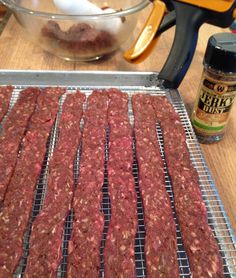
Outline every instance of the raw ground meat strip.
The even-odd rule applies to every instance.
[[[80,160],[79,182],[75,191],[73,201],[73,208],[74,216],[72,233],[69,243],[68,254],[67,277],[71,277],[94,278],[99,277],[100,259],[100,249],[104,226],[104,216],[101,210],[102,194],[101,190],[104,182],[105,158],[105,148],[107,121],[108,97],[106,91],[96,91],[89,96],[87,109],[85,113],[85,122],[82,140],[82,152]]]
[[[31,117],[35,109],[36,105],[37,98],[41,90],[34,88],[28,88],[20,93],[19,98],[10,113],[5,123],[4,123],[2,132],[0,135],[0,206],[1,206],[9,183],[15,167],[20,144],[24,136],[27,127]]]
[[[3,118],[6,114],[9,108],[11,98],[12,94],[14,88],[11,86],[0,86],[0,124]]]
[[[59,105],[58,106],[60,96],[64,93],[64,89],[56,88],[46,88],[40,94],[37,101],[37,107],[31,119],[29,128],[23,141],[23,146],[20,157],[18,158],[14,174],[11,179],[5,198],[3,208],[0,214],[0,277],[3,278],[12,277],[12,276],[18,265],[23,252],[23,238],[27,228],[31,213],[34,196],[35,187],[39,176],[46,151],[46,143],[55,119]]]
[[[115,89],[108,90],[109,99],[108,120],[110,133],[109,134],[109,150],[108,173],[108,187],[111,204],[111,218],[106,239],[104,254],[105,277],[110,278],[129,278],[136,277],[135,260],[134,250],[136,231],[137,233],[137,210],[135,184],[132,172],[133,159],[132,142],[132,129],[129,122],[128,113],[128,95]]]
[[[179,268],[177,258],[177,244],[175,223],[169,197],[165,187],[164,165],[161,157],[157,139],[156,128],[156,124],[154,110],[152,106],[150,95],[138,94],[132,97],[132,102],[134,115],[136,151],[139,169],[139,182],[144,211],[144,218],[146,234],[145,239],[145,252],[147,277],[166,277],[170,278],[179,277]]]
[[[47,191],[43,207],[39,214],[34,221],[30,238],[30,248],[27,266],[25,272],[25,277],[33,278],[34,277],[57,277],[57,270],[62,258],[62,243],[65,220],[69,212],[73,194],[74,184],[74,175],[73,171],[74,167],[74,163],[81,138],[80,125],[83,109],[82,105],[86,97],[78,91],[77,93],[68,95],[63,105],[63,111],[59,125],[59,139],[49,165],[49,173]]]
[[[166,97],[153,97],[152,102],[156,112],[157,119],[161,126],[164,139],[164,148],[168,169],[172,182],[176,210],[180,225],[184,245],[189,259],[191,272],[193,277],[201,277],[208,278],[224,277],[222,259],[220,254],[218,245],[215,239],[212,230],[208,224],[207,215],[207,211],[202,196],[197,172],[192,163],[186,142],[185,132],[180,120],[179,116]]]

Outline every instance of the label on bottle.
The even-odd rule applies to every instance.
[[[224,131],[229,118],[229,114],[232,106],[235,99],[236,93],[236,82],[231,82],[223,80],[217,80],[210,77],[204,72],[202,79],[199,96],[198,100],[196,101],[192,117],[192,122],[197,132],[197,133],[208,136],[212,136],[222,134]]]

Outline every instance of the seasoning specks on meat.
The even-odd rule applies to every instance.
[[[167,163],[168,171],[171,178],[174,195],[175,206],[179,222],[184,245],[189,259],[191,272],[193,277],[216,278],[224,277],[222,259],[220,254],[218,245],[214,237],[212,230],[208,224],[207,211],[202,196],[197,171],[193,166],[190,157],[186,141],[185,133],[178,115],[166,97],[152,97],[152,103],[156,113],[157,119],[161,126],[163,132],[165,156]]]
[[[47,191],[43,207],[39,214],[34,221],[30,238],[30,249],[25,273],[25,277],[56,277],[58,267],[62,258],[62,246],[64,226],[66,218],[70,209],[74,187],[74,175],[73,170],[74,162],[80,142],[81,137],[80,128],[80,122],[82,115],[82,106],[85,99],[85,96],[79,92],[68,95],[63,105],[63,111],[60,119],[59,128],[59,139],[49,165],[49,171]],[[43,244],[44,248],[40,248]]]
[[[13,87],[11,86],[0,86],[0,123],[6,114],[9,108],[11,98],[13,90]]]
[[[164,167],[158,144],[156,130],[156,124],[154,110],[152,106],[150,95],[138,94],[132,97],[132,102],[134,114],[135,133],[136,147],[136,151],[139,169],[139,182],[141,194],[143,202],[144,212],[144,218],[146,234],[145,239],[145,252],[147,277],[171,277],[169,278],[179,277],[179,269],[176,250],[177,246],[175,223],[168,194],[165,187],[165,182]]]
[[[15,171],[11,179],[5,199],[3,208],[0,214],[0,272],[3,278],[11,277],[16,269],[16,268],[23,253],[23,238],[27,228],[29,219],[31,214],[35,188],[44,158],[46,150],[46,143],[51,129],[55,120],[58,108],[58,101],[60,96],[64,93],[64,89],[56,88],[46,88],[40,94],[37,101],[37,107],[31,119],[29,128],[23,141],[23,145],[21,155],[17,160]]]
[[[132,278],[137,276],[136,275],[134,249],[135,241],[135,237],[137,230],[137,213],[136,194],[134,180],[132,173],[133,156],[132,143],[132,129],[129,122],[128,115],[128,95],[112,88],[108,93],[110,99],[108,112],[109,134],[109,150],[108,173],[108,188],[111,205],[111,218],[106,239],[104,254],[104,265],[105,277],[109,278],[116,277]]]
[[[99,277],[100,261],[100,248],[104,226],[104,217],[101,211],[102,194],[101,190],[104,182],[105,158],[105,146],[107,122],[108,96],[105,91],[94,91],[89,97],[84,119],[85,123],[83,132],[82,143],[82,154],[80,160],[80,166],[78,184],[75,191],[72,205],[74,214],[73,227],[68,250],[68,256],[67,277],[71,278],[76,277],[92,278]]]
[[[2,128],[3,128],[2,132],[0,136],[0,206],[2,205],[7,188],[15,168],[18,153],[20,144],[23,138],[27,128],[28,124],[33,113],[35,109],[36,105],[37,98],[40,92],[40,90],[36,88],[28,88],[21,92],[19,98],[10,113],[7,119]]]

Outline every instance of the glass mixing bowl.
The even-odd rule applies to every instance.
[[[95,0],[91,0],[94,4],[103,9],[104,13],[93,15],[86,14],[82,15],[67,15],[62,13],[54,4],[54,0],[2,0],[3,4],[12,10],[16,18],[20,24],[26,31],[30,38],[45,50],[57,56],[67,60],[86,61],[96,60],[115,51],[129,38],[135,27],[140,13],[144,8],[150,4],[150,0],[109,0],[103,1]],[[114,12],[105,12],[108,7],[116,11]]]

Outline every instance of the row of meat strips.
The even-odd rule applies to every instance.
[[[85,95],[78,91],[65,97],[60,117],[58,113],[60,99],[65,92],[65,88],[27,88],[21,92],[16,103],[3,122],[0,137],[0,277],[12,277],[18,266],[23,253],[23,240],[31,218],[36,186],[42,169],[47,148],[47,142],[56,119],[58,123],[59,137],[49,163],[49,169],[45,199],[41,210],[33,221],[29,243],[29,252],[24,277],[56,277],[62,258],[62,247],[65,222],[69,212],[73,208],[73,227],[69,242],[67,262],[67,277],[81,277],[92,278],[100,276],[100,248],[104,230],[104,216],[101,210],[103,196],[104,172],[108,173],[108,190],[111,206],[111,218],[105,243],[104,256],[104,273],[106,278],[129,278],[136,277],[135,260],[135,238],[138,226],[137,209],[137,199],[133,174],[133,163],[134,151],[137,158],[139,173],[139,184],[144,212],[145,234],[145,260],[147,277],[179,277],[179,268],[177,254],[176,226],[169,197],[166,190],[164,168],[156,133],[156,122],[160,124],[163,133],[165,157],[173,188],[175,208],[180,227],[185,249],[187,253],[193,277],[223,277],[223,265],[218,245],[208,224],[206,207],[203,201],[197,173],[192,164],[186,142],[185,132],[178,115],[166,97],[152,96],[143,93],[132,95],[132,106],[134,117],[134,129],[130,124],[128,114],[129,95],[116,89],[96,90],[87,98],[87,108],[83,112],[83,105],[86,100]],[[8,112],[13,87],[0,87],[0,122]],[[74,164],[80,145],[81,149],[78,182],[74,178]],[[107,166],[105,154],[107,136],[108,134],[108,161]],[[81,131],[81,118],[85,122]],[[132,148],[135,140],[135,150]]]

